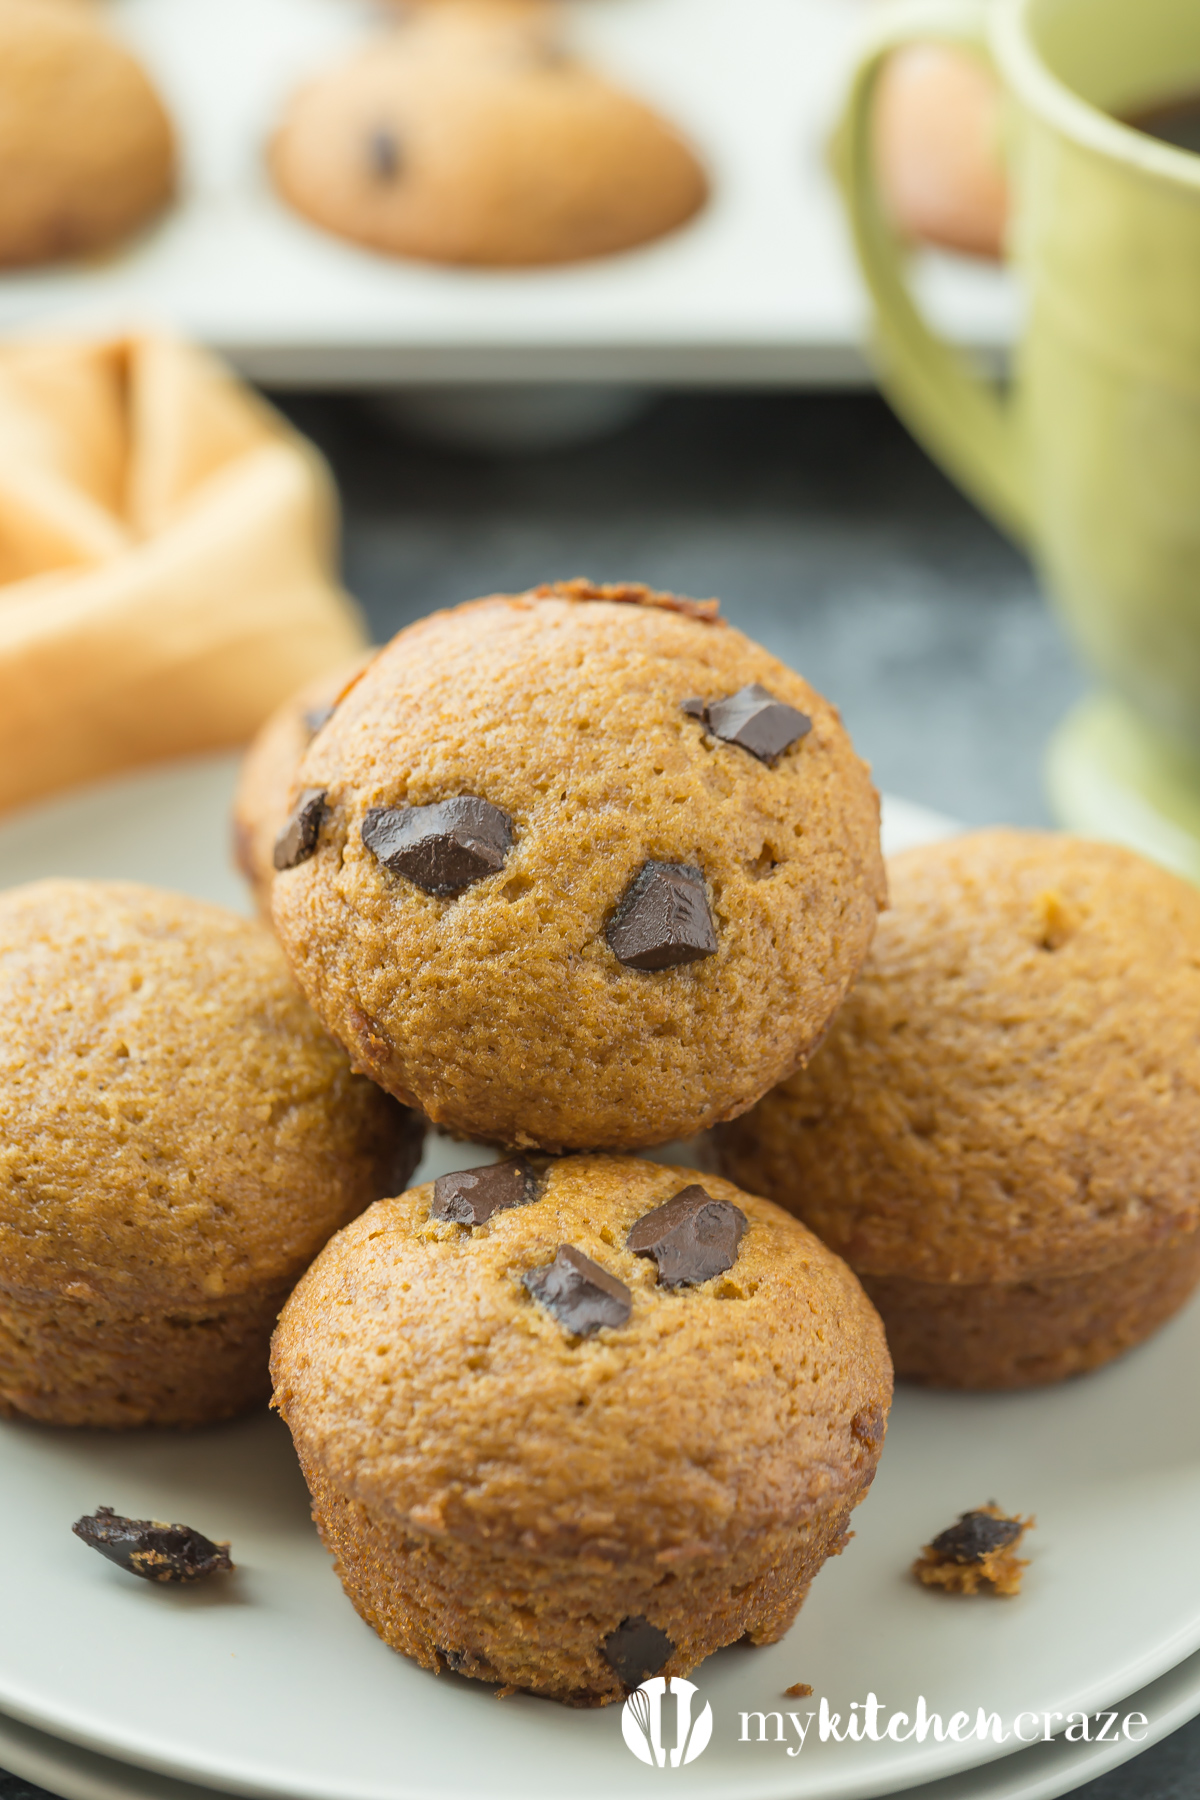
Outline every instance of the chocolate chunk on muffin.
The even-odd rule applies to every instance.
[[[866,1493],[882,1448],[892,1377],[880,1322],[848,1268],[784,1212],[712,1176],[699,1198],[693,1172],[603,1155],[534,1162],[504,1186],[518,1197],[477,1223],[441,1217],[433,1183],[381,1202],[332,1239],[286,1305],[271,1350],[276,1403],[291,1429],[321,1531],[351,1602],[388,1644],[421,1663],[580,1705],[608,1704],[651,1674],[685,1675],[712,1650],[743,1638],[772,1643],[786,1631],[824,1559],[843,1548],[850,1512]],[[647,1251],[673,1245],[669,1273]]]
[[[295,1281],[332,1233],[380,1195],[403,1187],[420,1156],[421,1126],[410,1113],[358,1075],[296,992],[270,933],[216,907],[135,884],[51,880],[0,893],[0,1414],[80,1426],[193,1425],[232,1416],[268,1398],[268,1341],[280,1307]]]
[[[579,582],[475,602],[409,626],[373,662],[305,753],[295,785],[322,796],[323,820],[310,854],[274,877],[273,920],[300,984],[333,1033],[380,1084],[451,1131],[515,1147],[628,1149],[691,1134],[743,1110],[806,1057],[857,974],[884,894],[876,793],[833,708],[779,661],[697,605],[635,587],[594,588]],[[805,727],[768,762],[683,709],[699,693],[710,708],[756,683]]]
[[[260,913],[269,920],[271,884],[292,813],[301,796],[294,780],[308,745],[333,714],[338,698],[365,665],[362,657],[305,685],[266,720],[245,754],[239,776],[232,815],[234,854],[238,867],[251,888]]]
[[[807,1070],[789,1079],[722,1135],[723,1167],[741,1182],[788,1207],[852,1264],[883,1316],[898,1374],[946,1386],[999,1389],[1051,1381],[1098,1366],[1143,1340],[1185,1302],[1200,1277],[1200,893],[1124,849],[1053,834],[992,829],[903,854],[888,864],[892,901],[861,979]]]
[[[568,54],[559,41],[557,10],[448,4],[418,15],[303,87],[290,101],[269,152],[275,186],[290,205],[327,230],[390,254],[448,263],[502,266],[551,264],[614,253],[658,238],[692,218],[707,197],[707,179],[695,155],[677,131],[650,108]]]

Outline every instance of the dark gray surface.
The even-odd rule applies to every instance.
[[[1082,677],[1038,594],[1026,565],[939,476],[877,401],[869,396],[680,396],[664,402],[629,431],[602,444],[516,461],[461,457],[397,436],[356,399],[291,397],[287,409],[329,455],[344,493],[347,577],[380,638],[435,606],[567,575],[637,579],[697,596],[720,595],[726,616],[774,649],[838,703],[881,785],[970,822],[1047,823],[1039,769],[1049,731],[1082,687]],[[1193,1800],[1200,1790],[1200,1720],[1078,1792],[1082,1800]],[[39,1800],[39,1791],[0,1773],[0,1800]]]
[[[366,402],[290,399],[289,411],[327,449],[344,487],[348,585],[365,601],[377,637],[436,606],[565,575],[638,580],[697,596],[720,595],[726,616],[768,645],[838,703],[881,785],[972,822],[1045,823],[1040,767],[1047,734],[1082,686],[1072,658],[1038,595],[1026,564],[936,472],[876,398],[864,395],[684,397],[664,401],[631,430],[598,445],[511,462],[458,456],[400,437],[374,419]]]

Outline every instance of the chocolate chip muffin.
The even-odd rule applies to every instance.
[[[808,1055],[858,972],[884,892],[876,794],[833,708],[802,680],[703,606],[633,586],[598,588],[579,582],[478,601],[409,626],[371,663],[303,757],[287,858],[271,892],[275,925],[304,992],[359,1065],[396,1096],[452,1131],[516,1147],[625,1149],[689,1135],[745,1109]]]
[[[553,264],[617,252],[659,237],[689,220],[705,201],[708,182],[697,158],[676,130],[651,109],[566,53],[558,41],[555,9],[444,4],[423,11],[310,83],[291,99],[269,150],[270,168],[276,187],[288,203],[322,228],[384,252],[442,263],[502,266]]]
[[[267,1348],[277,1313],[296,1279],[332,1233],[381,1194],[403,1186],[419,1156],[421,1132],[413,1117],[359,1076],[294,990],[276,945],[264,929],[200,902],[132,884],[52,880],[0,893],[0,1412],[69,1426],[193,1425],[232,1416],[268,1397]]]
[[[605,1705],[653,1674],[685,1675],[709,1652],[739,1639],[773,1643],[788,1629],[820,1564],[844,1546],[850,1512],[866,1493],[882,1448],[892,1377],[880,1322],[848,1268],[785,1213],[719,1179],[629,1159],[589,1156],[521,1161],[449,1176],[378,1204],[333,1239],[288,1301],[272,1344],[275,1402],[289,1425],[313,1498],[314,1516],[355,1609],[390,1645],[423,1664],[582,1705]]]
[[[993,829],[903,854],[888,864],[892,900],[864,972],[814,1061],[722,1134],[723,1166],[743,1184],[786,1205],[854,1266],[884,1319],[898,1374],[951,1387],[1004,1388],[1046,1382],[1096,1367],[1143,1340],[1184,1303],[1200,1278],[1200,897],[1192,887],[1123,849],[1052,834]]]
[[[116,243],[158,213],[171,197],[175,179],[175,153],[171,123],[146,73],[125,48],[108,35],[90,9],[67,0],[0,0],[0,265],[34,264],[97,251]]]
[[[295,798],[295,777],[306,748],[331,715],[341,692],[360,670],[366,659],[360,656],[351,663],[313,679],[281,705],[264,723],[243,759],[233,806],[233,841],[235,861],[252,890],[259,911],[269,920],[271,883],[274,877],[277,845]]]

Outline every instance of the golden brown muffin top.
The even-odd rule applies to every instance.
[[[557,1148],[631,1148],[690,1133],[744,1109],[803,1059],[856,976],[884,893],[876,795],[833,706],[765,650],[677,597],[571,584],[522,595],[496,596],[432,616],[403,631],[372,662],[305,755],[297,785],[326,795],[316,854],[275,878],[273,918],[299,981],[328,1024],[379,1082],[451,1129],[505,1143]],[[462,794],[478,797],[509,816],[514,840],[500,870],[452,895],[433,894],[383,866],[361,837],[369,809],[427,806]],[[715,928],[716,954],[655,972],[621,963],[606,933],[647,861],[698,870]],[[731,696],[753,683],[811,719],[811,728],[771,764],[716,736],[682,703]]]
[[[323,227],[386,252],[447,263],[498,267],[561,263],[626,250],[684,225],[704,203],[709,188],[705,170],[678,131],[651,108],[569,54],[558,38],[559,8],[437,7],[417,11],[401,29],[386,32],[301,87],[288,101],[268,151],[270,171],[283,198]]]
[[[787,1214],[715,1177],[623,1158],[585,1156],[538,1164],[537,1197],[474,1226],[432,1220],[433,1183],[378,1203],[334,1239],[299,1285],[281,1316],[271,1353],[277,1403],[303,1453],[377,1516],[430,1533],[552,1554],[596,1555],[657,1550],[665,1568],[732,1549],[765,1528],[795,1521],[862,1486],[880,1451],[891,1392],[891,1368],[879,1320],[850,1271]],[[748,1222],[732,1267],[697,1286],[665,1287],[652,1260],[625,1247],[634,1223],[698,1180],[712,1199],[739,1208]],[[551,1262],[566,1243],[629,1289],[628,1321],[579,1337],[530,1294],[522,1278]]]
[[[350,1065],[293,988],[275,942],[263,928],[199,901],[131,883],[47,880],[0,894],[0,1279],[16,1291],[56,1289],[73,1298],[213,1300],[295,1277],[335,1229],[381,1192],[380,1170],[404,1145],[403,1115]]]
[[[260,912],[269,916],[270,888],[275,872],[273,859],[276,842],[293,799],[296,774],[309,743],[331,715],[338,697],[367,660],[361,656],[335,670],[322,674],[304,685],[269,716],[249,746],[241,766],[232,815],[235,862],[252,889]]]
[[[1200,1222],[1200,893],[1125,849],[1049,833],[990,829],[890,859],[890,903],[863,974],[808,1070],[783,1085],[728,1134],[730,1168],[792,1208],[862,1273],[940,1281],[1001,1281],[1104,1267]]]

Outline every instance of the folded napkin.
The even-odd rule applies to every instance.
[[[315,450],[214,360],[184,344],[151,335],[111,341],[10,344],[0,349],[0,809],[139,763],[244,743],[282,699],[315,675],[348,659],[365,641],[359,616],[333,572],[338,506],[328,471]]]

